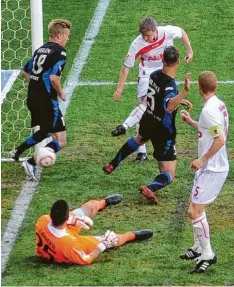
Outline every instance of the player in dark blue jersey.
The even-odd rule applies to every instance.
[[[160,172],[151,183],[146,186],[141,186],[139,189],[142,194],[148,199],[156,203],[158,202],[158,198],[155,194],[155,192],[169,184],[174,180],[176,165],[176,147],[175,149],[176,132],[175,119],[177,110],[190,88],[190,78],[191,74],[186,74],[184,87],[178,94],[177,86],[175,82],[175,77],[180,60],[178,51],[174,46],[169,46],[165,48],[163,56],[163,69],[154,72],[150,75],[148,92],[147,97],[147,108],[140,122],[139,134],[135,137],[130,138],[121,148],[114,159],[108,164],[104,166],[103,170],[108,174],[114,171],[119,164],[129,155],[138,149],[139,146],[151,140],[154,150],[154,157],[158,163]]]
[[[21,145],[17,147],[15,151],[12,151],[12,155],[17,161],[20,155],[26,150],[42,141],[49,136],[52,136],[52,141],[46,146],[52,148],[56,153],[66,145],[66,129],[64,119],[59,107],[58,97],[64,101],[66,100],[66,96],[61,86],[60,78],[66,62],[66,51],[64,47],[69,39],[71,24],[68,20],[62,19],[55,19],[50,22],[48,26],[49,38],[49,42],[45,44],[36,50],[33,56],[23,68],[23,75],[29,82],[27,98],[27,105],[31,114],[31,127],[38,127],[37,131],[26,139]],[[36,164],[33,157],[22,163],[26,173],[36,180],[35,173]]]

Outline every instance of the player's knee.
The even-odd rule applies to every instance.
[[[194,215],[193,217],[193,211],[189,206],[188,211],[187,213],[189,218],[192,219],[193,219]]]
[[[145,143],[147,141],[144,141],[142,137],[139,135],[138,135],[134,137],[134,139],[137,143],[141,145]]]
[[[196,218],[200,217],[199,213],[197,211],[193,206],[191,203],[188,209],[188,216],[191,220],[195,220]]]

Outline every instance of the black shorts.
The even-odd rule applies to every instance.
[[[156,160],[161,161],[172,161],[176,160],[176,155],[175,138],[170,138],[166,135],[165,134],[161,127],[161,126],[160,122],[152,115],[145,112],[140,122],[139,133],[139,134],[145,142],[146,141],[151,140],[154,150],[154,151],[153,155]]]
[[[158,161],[175,161],[176,159],[176,150],[175,141],[170,140],[163,142],[165,141],[157,142],[153,142],[153,140],[151,140],[152,144],[154,148],[154,152],[153,154],[154,158]]]
[[[40,130],[42,130],[48,133],[53,133],[65,131],[66,129],[64,118],[60,109],[59,110],[58,102],[51,103],[45,104],[37,103],[34,101],[29,101],[27,102],[31,115],[31,126],[32,128],[39,125],[40,126]]]

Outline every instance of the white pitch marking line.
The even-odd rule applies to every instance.
[[[77,86],[113,86],[113,85],[117,86],[117,84],[116,82],[98,81],[79,81],[79,82],[74,85]],[[234,80],[221,80],[217,82],[219,83],[217,84],[234,84]],[[125,85],[135,85],[138,83],[136,82],[126,82]],[[184,83],[184,81],[177,81],[175,82],[179,85]],[[196,84],[199,82],[195,81],[191,81],[191,84]]]
[[[3,89],[1,92],[1,104],[3,103],[5,99],[7,94],[10,90],[18,76],[20,72],[20,70],[6,70],[6,72],[12,72],[12,73]]]
[[[78,83],[80,75],[85,64],[92,46],[98,33],[109,5],[110,0],[100,0],[96,9],[93,17],[83,40],[81,47],[76,56],[73,63],[72,67],[67,80],[64,85],[64,90],[67,94],[68,100],[61,105],[61,110],[65,113],[67,109],[75,87]],[[33,182],[27,180],[20,192],[19,196],[15,202],[14,208],[12,212],[10,220],[9,220],[5,231],[2,238],[1,247],[1,272],[3,273],[6,267],[8,259],[17,238],[18,232],[23,222],[24,218],[37,186],[39,182]],[[39,179],[41,171],[39,168],[37,176]]]

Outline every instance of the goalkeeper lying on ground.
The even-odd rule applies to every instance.
[[[119,194],[113,194],[101,200],[91,200],[84,204],[79,208],[69,212],[69,208],[67,202],[63,200],[58,200],[52,205],[50,215],[44,215],[40,217],[36,224],[36,254],[53,262],[62,263],[73,263],[82,265],[87,264],[91,264],[101,253],[107,249],[123,245],[127,242],[138,240],[144,240],[153,236],[153,231],[149,229],[130,232],[122,234],[118,234],[110,230],[106,231],[104,235],[100,236],[81,236],[80,232],[82,228],[89,229],[93,224],[91,217],[95,216],[97,212],[109,206],[117,204],[122,200],[122,196]]]

